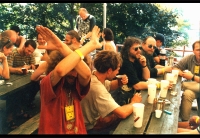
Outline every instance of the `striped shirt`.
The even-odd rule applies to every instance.
[[[34,64],[33,65],[35,64],[35,60],[32,54],[28,56],[23,56],[18,53],[17,48],[15,48],[12,52],[12,54],[7,57],[8,63],[9,66],[16,67],[21,67],[25,65],[25,63],[28,65]]]

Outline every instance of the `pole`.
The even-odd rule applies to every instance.
[[[106,28],[106,8],[107,4],[105,2],[103,5],[103,28]]]

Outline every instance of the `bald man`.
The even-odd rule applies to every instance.
[[[80,8],[79,10],[79,14],[76,20],[76,26],[75,31],[76,29],[78,33],[81,38],[85,36],[90,32],[91,32],[91,31],[96,24],[96,19],[93,15],[89,14],[87,10],[84,8]],[[85,43],[83,43],[83,45],[88,41],[86,37],[85,39]]]
[[[14,44],[17,40],[18,34],[14,31],[12,30],[6,30],[0,34],[0,40],[2,36],[3,37],[8,37]]]

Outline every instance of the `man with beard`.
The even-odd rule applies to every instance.
[[[87,94],[90,87],[91,73],[90,69],[83,60],[86,55],[92,51],[97,48],[101,48],[102,46],[99,42],[100,33],[100,29],[96,26],[93,28],[91,38],[89,42],[83,47],[77,49],[73,51],[55,35],[52,31],[45,27],[41,26],[37,26],[36,29],[38,33],[40,33],[47,42],[47,49],[55,50],[50,53],[48,63],[47,75],[41,80],[40,87],[41,106],[39,127],[38,132],[40,134],[87,134],[86,129],[84,123],[80,102],[85,96]]]
[[[146,58],[140,54],[141,52],[141,43],[142,43],[140,39],[135,37],[128,37],[125,41],[121,50],[121,56],[123,60],[123,62],[122,66],[119,71],[119,74],[126,74],[129,79],[127,86],[131,89],[128,91],[123,88],[124,87],[121,88],[117,91],[113,93],[113,97],[115,98],[118,103],[122,105],[129,102],[129,100],[132,96],[134,92],[134,90],[138,91],[143,89],[147,89],[148,88],[147,85],[148,85],[146,81],[149,77],[150,79],[150,72],[147,66],[146,62]],[[122,92],[125,91],[127,92]]]
[[[80,42],[80,38],[81,39],[77,32],[75,30],[72,30],[68,31],[65,37],[65,44],[66,44],[70,47],[71,47],[72,50],[74,50],[81,47],[82,46]]]

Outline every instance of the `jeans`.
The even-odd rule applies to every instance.
[[[192,103],[194,99],[197,99],[198,106],[200,103],[200,98],[199,100],[200,96],[199,97],[200,93],[197,93],[191,90],[187,89],[183,92],[182,97],[180,108],[180,119],[181,117],[182,121],[186,121],[189,120],[192,106]],[[198,115],[200,115],[199,111],[200,109],[199,105],[198,107]]]

